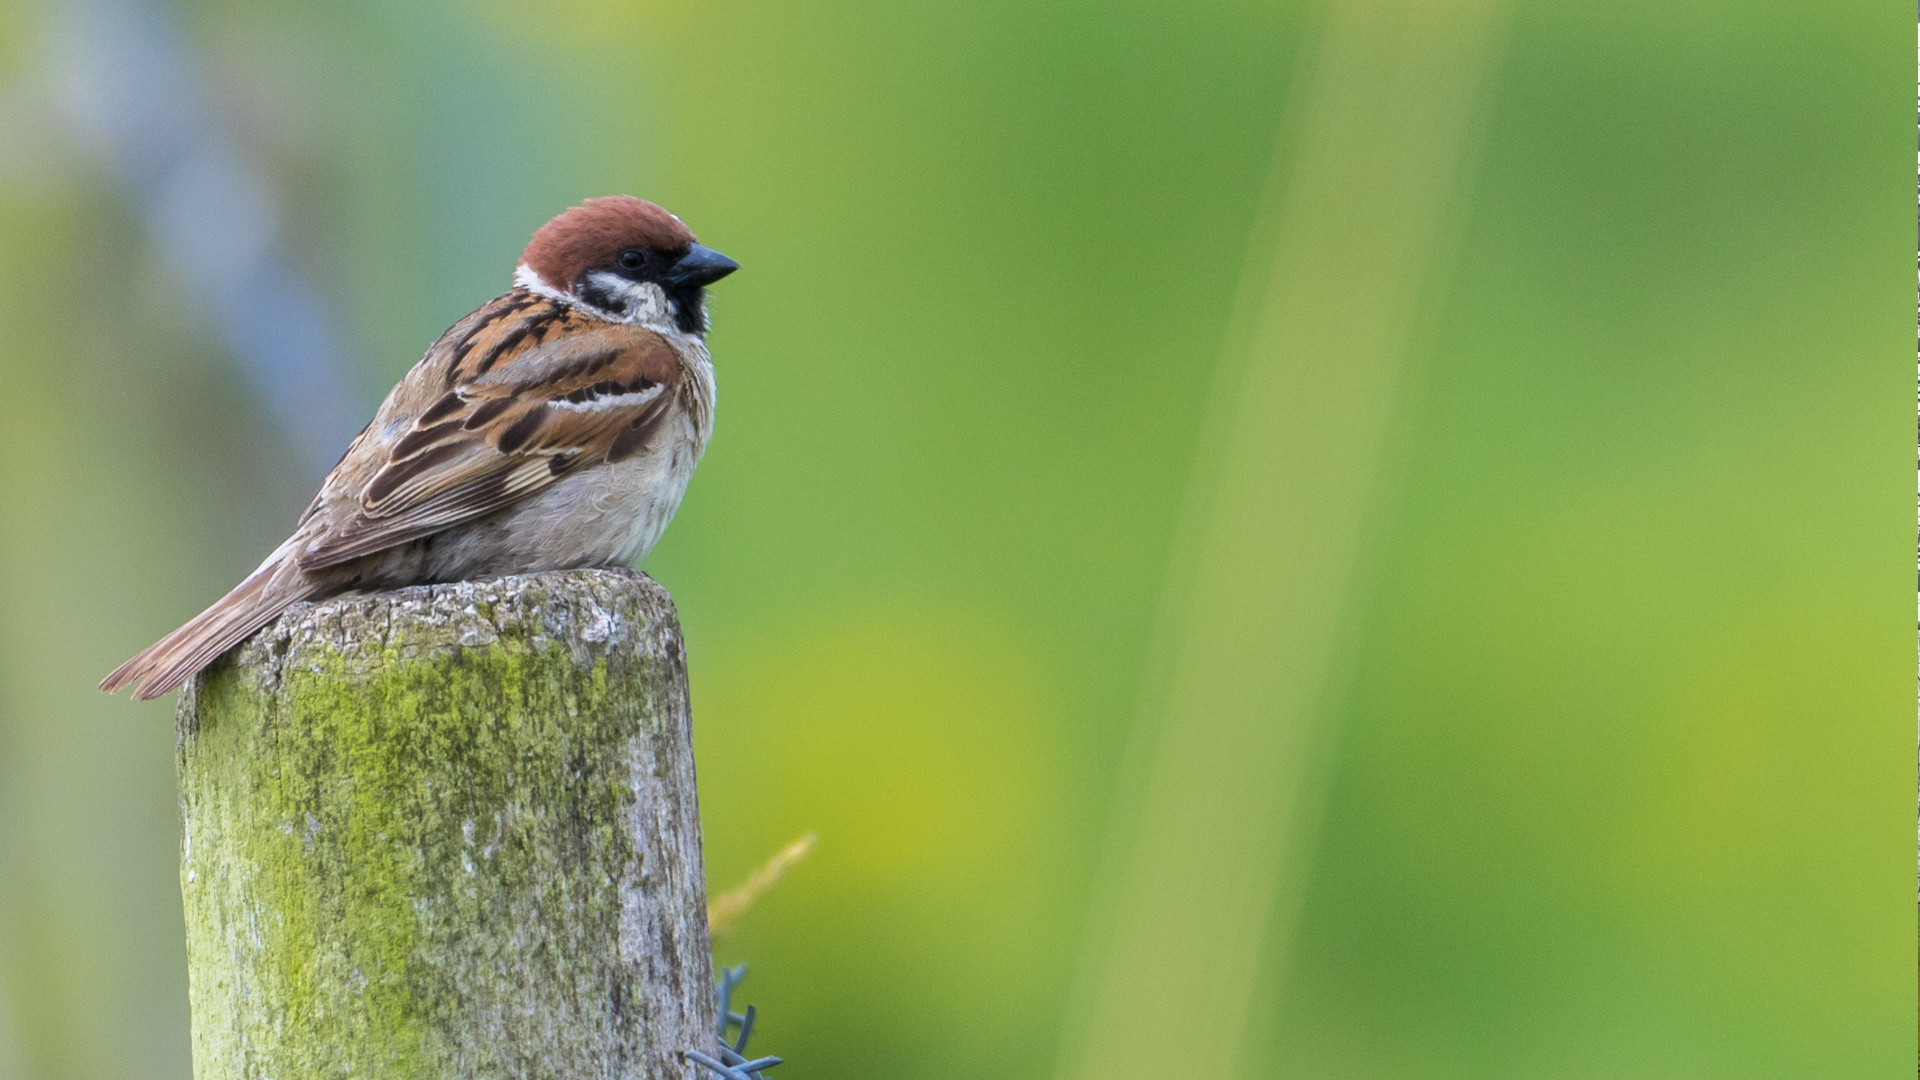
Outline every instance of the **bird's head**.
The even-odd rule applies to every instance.
[[[739,268],[733,260],[696,242],[693,234],[678,218],[651,202],[628,196],[591,198],[551,219],[533,234],[515,273],[515,285],[564,301],[609,321],[670,326],[684,333],[705,333],[707,326],[703,288]]]

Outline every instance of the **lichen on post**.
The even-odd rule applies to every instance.
[[[671,598],[653,581],[631,571],[583,570],[423,587],[298,605],[195,681],[178,709],[178,762],[183,822],[183,872],[196,1080],[425,1077],[690,1078],[682,1050],[713,1051],[715,1018],[684,652]]]

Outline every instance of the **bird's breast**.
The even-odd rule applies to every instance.
[[[645,450],[618,461],[582,469],[526,500],[489,517],[455,527],[433,537],[427,553],[432,578],[442,580],[604,565],[627,565],[645,557],[660,538],[679,506],[704,447],[704,432],[684,409],[667,416]]]

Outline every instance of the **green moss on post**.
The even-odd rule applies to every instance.
[[[295,607],[198,680],[179,705],[178,764],[184,827],[182,860],[196,1080],[354,1078],[689,1078],[682,1049],[713,1051],[714,1008],[683,646],[670,597],[642,574],[600,569],[424,587]]]

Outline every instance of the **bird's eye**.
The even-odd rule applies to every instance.
[[[645,259],[643,253],[636,249],[628,249],[621,252],[618,257],[619,264],[623,269],[634,270],[640,269],[644,264]]]

